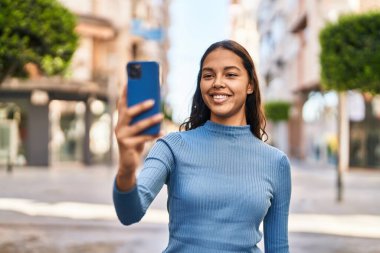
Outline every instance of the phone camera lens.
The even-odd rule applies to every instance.
[[[135,79],[139,79],[141,76],[141,65],[136,63],[132,63],[134,64],[129,64],[128,66],[128,70],[129,78]]]

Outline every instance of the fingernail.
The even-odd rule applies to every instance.
[[[146,101],[146,104],[150,106],[150,105],[154,105],[155,101],[152,99],[150,99]]]

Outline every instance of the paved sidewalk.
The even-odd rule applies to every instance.
[[[163,189],[153,203],[142,223],[127,228],[120,225],[116,219],[112,204],[111,193],[115,169],[99,166],[87,168],[79,165],[65,165],[48,169],[38,168],[16,168],[12,174],[7,174],[4,168],[0,168],[0,253],[60,252],[67,253],[108,253],[161,252],[167,243],[166,189]],[[380,171],[351,171],[344,174],[344,200],[341,204],[335,201],[336,190],[335,185],[336,174],[334,168],[311,163],[302,163],[293,161],[293,189],[290,220],[289,224],[291,253],[380,253]]]
[[[339,203],[336,200],[337,193],[336,186],[336,171],[334,167],[315,164],[292,161],[293,169],[293,187],[289,227],[291,252],[296,253],[376,253],[380,253],[380,170],[376,171],[372,170],[351,170],[343,174],[343,183],[344,187],[343,196],[343,201]]]

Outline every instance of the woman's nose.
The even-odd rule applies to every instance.
[[[216,78],[212,86],[214,88],[221,88],[225,87],[225,85],[222,79],[223,78],[217,77],[219,78]]]

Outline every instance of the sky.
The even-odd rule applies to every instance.
[[[170,8],[170,26],[169,30],[170,46],[168,58],[169,58],[170,66],[168,79],[169,93],[167,99],[173,110],[173,120],[178,123],[182,122],[189,116],[192,97],[195,90],[196,82],[200,59],[208,46],[219,40],[228,39],[228,29],[229,19],[228,12],[229,0],[191,0],[172,0]]]

